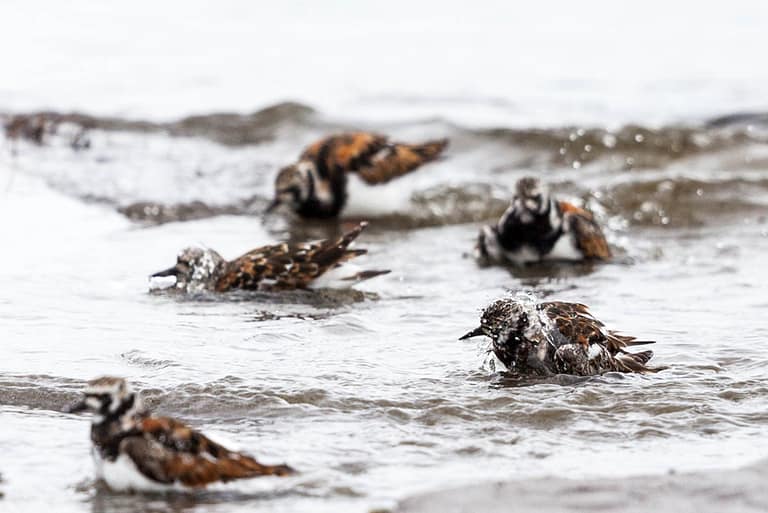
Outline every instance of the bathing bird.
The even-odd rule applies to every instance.
[[[91,432],[92,450],[97,477],[105,482],[113,491],[155,491],[200,489],[211,483],[264,476],[287,476],[296,472],[287,465],[264,465],[245,453],[230,450],[176,419],[152,415],[143,405],[139,394],[122,378],[101,377],[88,382],[81,399],[66,410],[70,413],[87,412],[92,416]]]
[[[354,132],[328,136],[312,144],[304,150],[297,162],[281,169],[276,177],[274,198],[266,212],[270,212],[285,203],[302,218],[330,218],[338,216],[346,205],[349,174],[355,174],[370,186],[382,184],[408,173],[437,158],[448,144],[447,138],[416,144],[390,142],[386,136],[365,132]]]
[[[559,201],[550,195],[545,185],[535,178],[525,177],[516,182],[516,193],[510,205],[495,225],[487,225],[481,228],[475,248],[475,258],[482,264],[513,264],[520,265],[545,261],[556,261],[609,260],[612,255],[602,230],[591,213],[565,201]]]
[[[629,347],[654,343],[618,333],[605,327],[604,323],[593,316],[585,304],[557,301],[537,303],[527,299],[503,298],[493,302],[483,311],[479,326],[460,338],[462,340],[478,336],[485,336],[491,339],[490,349],[504,366],[511,371],[523,375],[540,375],[567,374],[581,376],[597,375],[610,371],[629,373],[641,373],[656,372],[660,368],[651,368],[646,365],[653,355],[653,351],[628,352]]]
[[[363,222],[337,238],[304,243],[290,244],[286,242],[254,249],[234,260],[228,261],[212,249],[190,247],[181,251],[174,266],[150,276],[150,284],[154,279],[169,277],[176,279],[166,287],[188,293],[205,292],[225,292],[238,289],[246,290],[275,291],[331,286],[350,286],[360,281],[391,272],[387,270],[355,270],[344,274],[344,263],[367,253],[367,249],[353,249],[349,247],[368,224]],[[329,274],[337,275],[335,281]]]

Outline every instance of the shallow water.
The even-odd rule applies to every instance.
[[[765,357],[768,229],[768,74],[754,62],[762,62],[768,10],[758,1],[733,2],[728,11],[696,5],[693,25],[690,6],[650,0],[638,6],[608,7],[598,2],[525,7],[506,3],[464,14],[449,2],[393,2],[385,12],[334,6],[309,9],[307,2],[280,9],[234,1],[227,9],[198,2],[137,2],[116,27],[112,10],[83,1],[38,6],[12,0],[0,7],[0,47],[9,48],[0,85],[0,117],[43,110],[64,124],[42,144],[4,142],[0,148],[0,338],[0,507],[16,512],[129,512],[363,511],[389,506],[414,493],[489,480],[610,477],[733,468],[768,456],[768,364]],[[204,243],[230,258],[270,241],[315,239],[338,232],[340,226],[263,216],[275,171],[320,135],[351,128],[376,130],[406,141],[449,136],[447,157],[383,188],[352,190],[349,218],[372,221],[358,243],[371,251],[360,263],[393,271],[343,292],[177,297],[147,293],[147,275],[168,267],[181,247]],[[88,379],[105,374],[125,376],[143,392],[150,407],[230,440],[265,462],[287,462],[302,472],[294,478],[233,483],[190,496],[113,495],[93,482],[87,418],[60,413]],[[670,369],[648,376],[605,375],[598,378],[532,383],[492,371],[483,342],[456,340],[477,324],[482,307],[503,294],[523,290],[543,298],[582,301],[611,327],[656,342],[652,364]],[[478,227],[499,217],[519,176],[540,175],[558,195],[594,210],[618,256],[612,264],[480,269],[469,257]],[[69,143],[83,125],[91,147],[76,152]]]
[[[203,243],[230,257],[279,237],[310,238],[332,234],[338,227],[316,224],[305,226],[277,217],[264,219],[257,213],[269,195],[272,170],[320,132],[342,124],[316,112],[305,126],[288,107],[285,122],[276,121],[271,141],[231,146],[216,144],[219,118],[208,119],[210,139],[107,127],[90,130],[91,149],[73,152],[64,136],[51,136],[43,147],[20,142],[16,157],[4,156],[3,257],[0,310],[5,352],[0,379],[4,503],[21,512],[56,504],[57,511],[215,511],[262,510],[279,511],[358,511],[387,506],[413,492],[493,478],[620,475],[735,466],[764,455],[768,372],[763,352],[766,275],[768,176],[761,161],[766,148],[756,126],[688,126],[689,138],[721,142],[696,147],[680,156],[662,142],[651,147],[615,145],[600,157],[575,168],[558,149],[588,135],[576,128],[516,133],[480,132],[438,123],[406,123],[380,128],[402,138],[448,135],[454,140],[447,157],[396,184],[406,208],[395,215],[374,218],[358,244],[369,249],[365,267],[393,269],[391,274],[357,285],[358,292],[173,297],[147,294],[147,275],[171,264],[178,249],[191,243]],[[302,473],[287,480],[236,483],[193,497],[125,499],[100,489],[91,480],[87,419],[58,413],[76,397],[83,380],[102,374],[122,375],[135,382],[153,408],[224,436],[269,462],[287,461]],[[590,380],[529,384],[489,370],[484,343],[456,341],[477,322],[481,308],[503,293],[528,289],[539,297],[584,301],[612,327],[656,341],[654,363],[671,369],[649,376],[608,375]],[[479,267],[468,257],[479,223],[497,217],[516,178],[536,171],[562,196],[587,205],[599,214],[620,257],[616,263],[517,270]],[[191,204],[187,222],[174,222],[156,213],[176,204]],[[642,153],[645,166],[626,166],[628,157]],[[682,129],[656,129],[662,141]],[[154,206],[137,215],[131,206],[143,202]]]

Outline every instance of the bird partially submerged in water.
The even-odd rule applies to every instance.
[[[168,277],[176,278],[169,286],[184,292],[225,292],[237,289],[247,290],[274,291],[310,288],[320,278],[331,271],[342,267],[344,263],[356,257],[367,253],[367,249],[350,249],[349,247],[368,224],[364,222],[337,238],[297,244],[282,243],[257,248],[232,261],[227,261],[214,250],[194,247],[184,249],[177,257],[177,262],[172,268],[150,275],[150,280]],[[348,286],[360,281],[391,272],[387,270],[367,270],[351,272],[340,277],[340,283]]]
[[[645,373],[659,370],[646,365],[653,355],[653,351],[627,352],[628,347],[655,343],[651,341],[643,341],[610,330],[590,313],[584,304],[558,301],[537,303],[528,299],[503,298],[495,301],[484,310],[479,327],[462,336],[461,340],[484,335],[491,339],[491,352],[511,371],[519,374],[546,376],[556,374],[567,374],[581,376],[596,375],[611,371],[630,373]]]
[[[486,225],[480,229],[475,249],[475,256],[481,264],[524,264],[551,260],[555,261],[608,260],[613,256],[602,231],[591,213],[565,201],[558,201],[550,195],[545,185],[535,178],[525,177],[517,182],[515,195],[509,207],[495,225]]]
[[[448,143],[447,138],[415,144],[390,142],[386,136],[364,132],[355,132],[334,135],[323,138],[306,148],[297,162],[280,170],[275,181],[275,196],[267,211],[271,211],[283,204],[287,205],[303,218],[329,218],[338,216],[346,205],[348,174],[355,174],[369,185],[382,184],[413,171],[422,165],[437,158]]]
[[[88,382],[81,400],[67,408],[68,413],[88,412],[92,415],[91,438],[97,477],[115,491],[153,491],[198,489],[212,483],[264,476],[287,476],[296,472],[288,465],[264,465],[245,453],[230,450],[176,419],[152,415],[143,405],[140,397],[123,378],[102,377]]]

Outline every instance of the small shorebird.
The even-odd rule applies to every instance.
[[[550,196],[545,186],[536,178],[524,177],[517,182],[515,195],[510,206],[495,225],[487,225],[481,228],[475,249],[475,256],[481,264],[522,264],[553,260],[579,261],[584,260],[609,260],[612,254],[600,226],[595,222],[592,214],[565,201],[558,201]]]
[[[430,161],[435,160],[448,144],[447,138],[418,144],[391,143],[386,136],[364,132],[356,132],[329,136],[318,141],[306,148],[297,162],[280,170],[275,181],[275,197],[266,212],[270,212],[282,204],[287,204],[303,218],[328,218],[338,216],[346,204],[348,175],[354,173],[369,185],[382,184],[412,171]]]
[[[631,353],[626,350],[630,346],[650,344],[654,341],[641,341],[605,328],[603,323],[591,315],[587,306],[579,303],[561,302],[543,302],[538,304],[531,300],[505,298],[495,301],[484,310],[479,327],[462,336],[460,340],[483,335],[491,338],[491,351],[511,371],[521,374],[541,375],[564,374],[587,376],[613,371],[628,373],[640,373],[655,372],[662,369],[645,366],[653,355],[653,351]]]
[[[91,438],[97,477],[104,480],[110,488],[116,491],[156,491],[198,489],[212,483],[264,476],[285,476],[295,473],[288,465],[263,465],[250,456],[243,453],[230,450],[211,440],[199,432],[172,418],[154,416],[143,407],[140,396],[121,378],[102,377],[88,382],[83,399],[68,408],[69,413],[86,411],[92,414]]]
[[[150,275],[150,280],[171,276],[176,280],[168,286],[184,292],[225,292],[237,289],[267,291],[302,289],[311,287],[320,288],[328,286],[350,286],[357,282],[391,272],[387,270],[372,270],[352,272],[343,276],[345,266],[337,274],[336,270],[349,260],[367,253],[367,249],[348,249],[350,245],[368,224],[364,222],[337,238],[297,244],[282,243],[257,248],[229,262],[213,250],[194,247],[184,249],[177,257],[177,262],[172,268]],[[334,282],[332,275],[340,274]]]
[[[82,116],[72,115],[63,115],[52,113],[41,113],[32,114],[17,114],[4,121],[3,125],[6,139],[11,142],[12,154],[16,155],[18,140],[25,140],[39,146],[44,145],[53,136],[57,134],[61,135],[67,140],[70,147],[75,150],[83,150],[89,148],[91,143],[87,131],[86,122]]]

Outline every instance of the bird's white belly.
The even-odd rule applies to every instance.
[[[140,491],[159,492],[180,489],[178,486],[158,483],[149,479],[140,472],[130,457],[120,453],[115,461],[111,461],[105,460],[96,454],[94,454],[94,459],[97,477],[103,479],[112,491],[124,492],[129,491]]]
[[[544,255],[540,255],[538,251],[528,245],[524,245],[515,251],[508,251],[504,250],[504,257],[509,261],[518,264],[534,263],[544,260],[570,260],[568,261],[581,260],[584,258],[581,252],[575,247],[570,236],[564,234],[558,240],[550,252]]]
[[[311,282],[310,288],[317,289],[331,288],[338,289],[350,288],[357,283],[355,280],[344,279],[354,275],[362,269],[354,264],[344,263],[343,265],[329,270]]]
[[[504,250],[504,255],[507,260],[516,264],[523,264],[537,262],[540,260],[539,253],[525,244],[515,251],[510,251]]]
[[[343,212],[343,217],[354,218],[374,217],[403,212],[410,209],[412,192],[409,187],[405,187],[404,180],[393,180],[387,183],[378,185],[368,185],[352,172],[348,175],[347,192],[347,203]]]
[[[555,245],[550,252],[542,258],[546,260],[581,260],[585,257],[576,247],[571,236],[567,232],[558,239]]]

